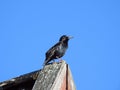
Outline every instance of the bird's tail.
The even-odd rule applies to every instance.
[[[46,64],[46,62],[44,60],[43,66],[47,65]]]
[[[48,60],[45,60],[43,64],[44,67],[48,62]]]

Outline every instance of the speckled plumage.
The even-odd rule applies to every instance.
[[[44,66],[45,65],[51,61],[52,60],[60,58],[64,55],[68,47],[68,42],[71,37],[64,35],[62,37],[61,35],[59,42],[57,43],[46,52],[46,58],[44,62]]]

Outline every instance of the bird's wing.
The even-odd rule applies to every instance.
[[[52,47],[46,52],[46,58],[43,65],[47,64],[52,58],[55,54],[58,49],[58,47],[60,44],[60,42],[59,42]]]
[[[58,47],[60,44],[60,42],[59,42],[52,47],[46,52],[46,57],[50,57],[54,55],[57,50],[58,52],[59,47]]]
[[[46,63],[49,62],[58,50],[59,47],[58,47],[60,44],[60,42],[59,42],[52,47],[46,52],[46,60],[45,61]]]

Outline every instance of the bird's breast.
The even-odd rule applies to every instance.
[[[60,44],[62,45],[59,45],[57,52],[57,56],[61,57],[65,54],[67,47],[67,46]]]

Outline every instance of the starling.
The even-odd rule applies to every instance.
[[[57,43],[46,52],[46,58],[43,65],[46,65],[47,64],[52,60],[60,58],[65,54],[66,50],[68,47],[68,43],[69,39],[73,38],[72,37],[64,35],[62,36],[61,36],[58,43]]]

